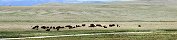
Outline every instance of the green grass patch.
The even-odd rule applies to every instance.
[[[177,39],[177,35],[169,34],[164,34],[156,33],[153,33],[149,34],[113,34],[99,35],[85,36],[81,36],[67,37],[63,37],[53,38],[49,38],[35,39],[24,39],[27,40],[176,40]]]
[[[48,36],[61,35],[65,35],[78,34],[85,34],[98,33],[109,33],[122,32],[140,32],[151,31],[149,30],[65,30],[63,31],[48,31],[50,32],[44,31],[1,31],[0,34],[0,38],[13,38],[26,37],[40,36]]]
[[[158,29],[156,30],[163,31],[177,31],[177,29]]]

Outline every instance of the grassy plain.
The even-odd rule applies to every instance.
[[[174,33],[170,34],[172,33],[151,33],[149,34],[113,34],[105,35],[101,35],[87,36],[81,36],[69,37],[65,37],[51,38],[37,39],[24,39],[27,40],[176,40],[177,38],[175,37],[177,37],[176,33],[172,34]]]
[[[142,21],[161,21],[159,22],[168,21],[176,21],[177,19],[177,18],[174,18],[177,16],[176,12],[177,10],[177,6],[175,5],[157,5],[141,4],[122,4],[116,3],[118,4],[108,4],[88,5],[80,5],[74,4],[68,5],[52,6],[27,6],[7,7],[7,6],[5,7],[1,6],[0,9],[0,22],[114,22],[131,21],[137,22]]]
[[[37,6],[0,6],[0,38],[13,38],[24,37],[43,36],[52,36],[59,35],[72,34],[91,33],[105,33],[124,32],[143,32],[145,31],[152,32],[154,33],[146,34],[117,34],[101,35],[87,36],[67,37],[52,38],[36,39],[24,39],[27,40],[72,40],[142,40],[140,39],[149,40],[176,40],[177,38],[176,32],[177,20],[177,5],[175,4],[163,3],[157,2],[131,2],[129,3],[120,3],[100,4],[96,4],[92,5],[88,4],[62,4],[52,5],[52,6],[49,4]],[[83,27],[69,30],[70,29],[63,29],[59,31],[53,30],[51,32],[47,32],[44,30],[32,30],[31,27],[32,26],[38,25],[43,26],[54,26],[63,25],[61,26],[67,25],[86,24],[88,25],[93,23],[98,24],[108,25],[109,24],[118,24],[122,26],[120,27],[114,27],[105,29],[103,28],[98,27],[94,28]],[[142,27],[137,27],[137,25],[142,25]],[[175,2],[177,1],[172,1]]]

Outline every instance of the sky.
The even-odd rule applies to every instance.
[[[131,1],[129,0],[0,0],[0,6],[30,6],[40,4],[49,3],[53,2],[57,3],[55,2],[62,3],[83,3],[88,2],[92,3],[93,1],[93,3],[102,2],[106,2],[119,1]]]

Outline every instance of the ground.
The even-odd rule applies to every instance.
[[[37,39],[23,39],[26,40],[56,40],[54,39],[63,40],[109,40],[142,40],[140,39],[149,40],[176,40],[177,34],[176,36],[177,16],[177,5],[174,3],[177,2],[173,0],[169,1],[164,1],[166,0],[161,1],[157,0],[157,1],[148,2],[144,1],[128,2],[117,3],[99,4],[90,5],[92,4],[58,4],[52,5],[48,4],[35,6],[0,6],[0,38],[21,38],[25,37],[44,36],[49,36],[64,35],[83,34],[102,33],[107,33],[126,32],[151,32],[153,33],[143,34],[113,34],[95,35],[83,36],[61,37]],[[46,31],[41,29],[37,30],[33,30],[31,26],[37,26],[35,25],[44,26],[55,26],[76,25],[87,24],[87,26],[92,23],[97,24],[107,25],[112,24],[118,24],[122,27],[111,27],[105,28],[99,27],[91,28],[87,27],[83,27],[72,29],[67,29],[69,28],[62,29],[59,31],[53,30],[49,32]],[[138,25],[140,25],[143,27],[138,27]]]

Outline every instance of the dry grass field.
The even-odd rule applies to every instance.
[[[58,22],[54,23],[56,22],[48,23],[43,23],[45,22],[38,23],[34,23],[20,22],[12,22],[8,23],[0,23],[1,26],[0,27],[1,28],[0,31],[45,31],[46,29],[45,30],[41,28],[40,27],[43,26],[50,26],[48,27],[52,26],[56,26],[54,27],[61,26],[63,27],[67,25],[73,25],[71,26],[86,24],[86,26],[84,27],[80,27],[72,29],[70,29],[66,27],[64,29],[60,29],[61,31],[64,30],[151,30],[166,29],[177,29],[176,25],[177,27],[177,22],[87,22],[73,23],[68,23],[70,22],[66,23],[60,23]],[[102,26],[106,26],[109,28],[99,27],[99,26],[92,28],[94,27],[90,27],[89,28],[90,24],[102,24]],[[113,26],[115,27],[111,27],[107,26],[110,24],[117,24],[121,27]],[[38,25],[40,26],[39,29],[40,30],[37,30],[31,29],[35,26]],[[50,29],[53,31],[58,31],[55,29]],[[141,27],[138,27],[138,25],[141,25]]]
[[[0,6],[0,38],[16,38],[25,37],[44,36],[52,36],[70,34],[78,34],[87,33],[85,34],[92,33],[106,33],[125,32],[144,32],[144,31],[148,32],[152,32],[154,33],[146,34],[117,34],[101,35],[87,36],[67,37],[46,38],[42,39],[24,39],[27,40],[56,40],[54,39],[63,40],[109,40],[142,40],[140,39],[149,40],[176,40],[177,34],[176,36],[177,28],[177,5],[175,0],[158,0],[154,1],[140,0],[141,1],[127,2],[122,2],[118,3],[116,2],[112,3],[98,4],[47,4],[32,6]],[[35,30],[30,26],[37,26],[35,25],[44,26],[55,26],[76,25],[80,25],[82,24],[86,24],[86,27],[82,27],[71,29],[66,28],[62,29],[60,29],[60,31],[53,30],[53,29],[49,32],[48,32],[43,29]],[[100,27],[96,27],[92,28],[88,27],[90,25],[89,24],[101,24],[107,26],[110,24],[118,24],[121,26],[119,27],[110,27],[106,28]],[[141,25],[141,27],[138,27],[138,25]]]
[[[177,10],[177,5],[163,5],[160,3],[149,4],[149,3],[144,4],[142,3],[119,3],[115,4],[93,4],[95,5],[87,4],[69,4],[63,5],[65,4],[60,4],[57,6],[51,6],[48,4],[50,6],[21,6],[13,7],[1,6],[0,9],[0,13],[1,17],[0,21],[3,22],[96,22],[105,22],[105,21],[109,22],[113,21],[112,22],[131,21],[163,21],[175,21],[177,20],[176,16],[177,16],[176,12]],[[159,4],[160,5],[155,5],[155,4]]]

